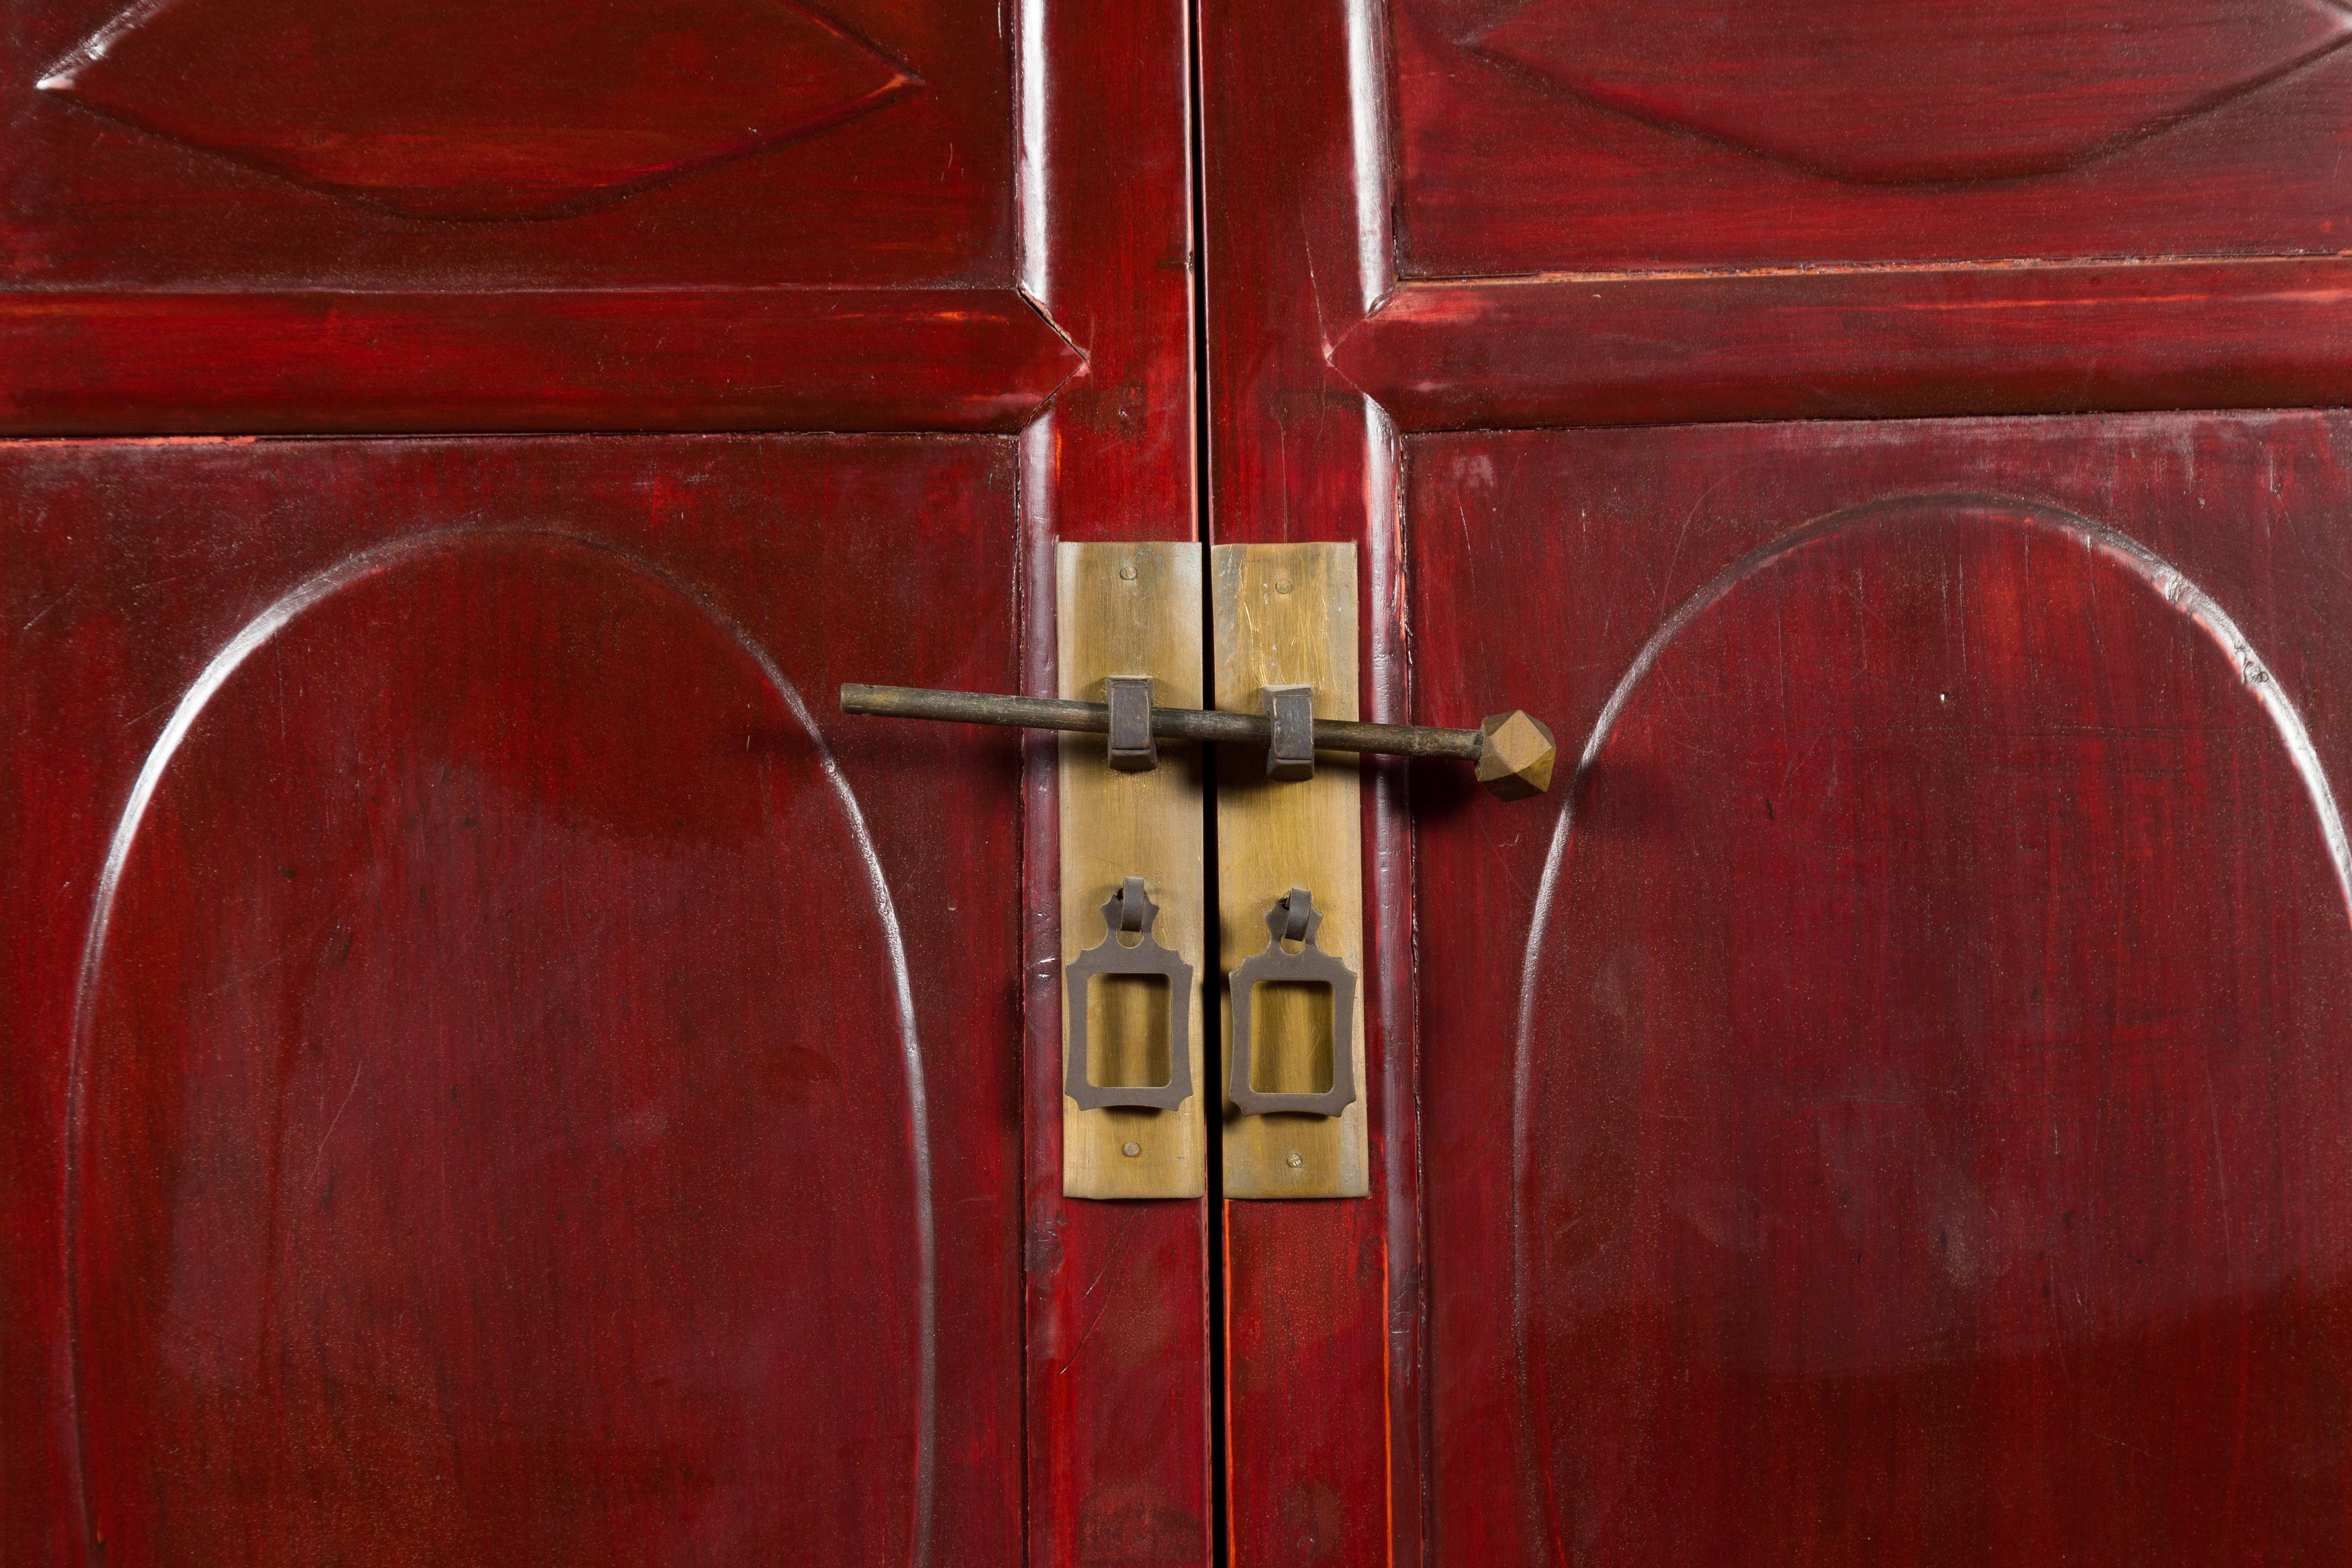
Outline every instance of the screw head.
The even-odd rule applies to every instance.
[[[1297,1170],[1303,1167],[1304,1162],[1302,1154],[1295,1150],[1288,1152],[1286,1157],[1285,1163],[1289,1169]]]
[[[1142,1151],[1139,1143],[1133,1141],[1128,1141],[1121,1145],[1121,1152],[1127,1158],[1139,1158]]]
[[[1287,576],[1276,578],[1274,584],[1274,590],[1279,595],[1288,595],[1293,591],[1294,585],[1293,581]]]
[[[1130,563],[1120,566],[1118,571],[1118,575],[1122,581],[1132,582],[1137,579],[1138,574],[1136,566]]]

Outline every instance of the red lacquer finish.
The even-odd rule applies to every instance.
[[[582,8],[544,0],[487,8],[439,0],[373,0],[324,11],[283,0],[180,0],[121,8],[113,0],[16,0],[0,34],[0,95],[10,128],[0,159],[0,428],[17,433],[654,429],[1016,429],[1076,361],[1018,300],[1013,51],[994,0],[804,6],[793,0],[709,0]]]
[[[853,0],[818,6],[788,0],[627,0],[590,11],[548,0],[483,8],[446,0],[362,0],[324,12],[285,0],[11,0],[0,42],[0,93],[12,131],[0,153],[0,256],[16,286],[69,289],[350,290],[976,284],[1007,282],[1016,258],[1013,220],[1014,56],[994,0]]]
[[[2074,167],[2254,90],[2352,37],[2352,19],[2324,0],[2261,0],[2229,5],[2208,0],[2082,0],[2062,6],[2024,6],[2000,0],[1942,0],[1893,8],[1866,0],[1777,0],[1730,7],[1717,0],[1654,0],[1640,5],[1538,0],[1462,36],[1471,51],[1519,68],[1570,95],[1648,122],[1685,131],[1851,184],[1941,184],[2039,175]]]
[[[1368,709],[1404,693],[1425,723],[1524,704],[1560,731],[1561,781],[1549,806],[1496,804],[1433,770],[1413,777],[1413,848],[1367,807],[1375,916],[1375,1200],[1361,1215],[1228,1211],[1232,1545],[1236,1563],[2318,1561],[2342,1555],[2342,1410],[2334,1138],[2347,1092],[2329,1051],[2347,973],[2344,849],[2331,795],[2344,771],[2340,426],[2292,416],[1549,433],[1523,427],[2324,405],[2344,385],[2341,171],[2345,20],[2332,5],[1748,7],[1457,0],[1276,6],[1203,6],[1213,523],[1218,538],[1354,537],[1367,555]],[[1409,485],[1391,501],[1390,425],[1404,429]],[[1554,839],[1563,799],[1591,818]]]
[[[1024,191],[1024,284],[1087,350],[1087,363],[1020,437],[1024,521],[1029,531],[1026,689],[1056,695],[1054,540],[1187,539],[1195,531],[1191,314],[1187,15],[1181,4],[1087,0],[1033,11],[1038,52],[1023,79],[1025,125],[1036,135]],[[1029,1388],[1028,1560],[1043,1568],[1099,1563],[1197,1564],[1210,1560],[1213,1513],[1210,1463],[1207,1204],[1200,1200],[1111,1204],[1062,1196],[1062,993],[1055,741],[1033,734],[1026,753],[1025,949]]]
[[[872,43],[794,5],[748,0],[629,0],[589,13],[549,4],[498,7],[373,0],[323,11],[289,0],[254,0],[234,6],[185,0],[126,12],[48,70],[38,89],[163,139],[252,165],[318,192],[377,204],[407,217],[506,220],[562,216],[848,121],[920,88],[922,81]],[[515,48],[529,47],[533,70],[520,76],[510,68]]]
[[[2347,213],[2338,165],[2352,94],[2352,25],[2332,0],[1927,0],[1896,6],[1851,0],[1396,0],[1392,6],[1400,271],[1419,278],[2006,259],[2334,253],[2346,247]]]
[[[2352,23],[2336,0],[1007,0],[446,2],[9,0],[0,48],[0,431],[80,438],[0,444],[0,1560],[34,1563],[789,1561],[885,1564],[2338,1562],[2352,1554],[2352,1295],[2347,1295],[2352,726],[2352,424],[2280,409],[2344,401]],[[1053,544],[1196,535],[1219,541],[1356,541],[1367,718],[1456,724],[1523,705],[1559,732],[1554,794],[1504,805],[1444,770],[1364,767],[1370,1197],[1281,1205],[1063,1199],[1053,745],[836,717],[840,679],[1053,691]],[[1208,1366],[1224,1335],[1223,1469],[1213,1470]]]
[[[1332,362],[1409,431],[1765,418],[1842,418],[2328,404],[2343,396],[2352,349],[2352,266],[2332,258],[2205,262],[1909,268],[1686,277],[1551,277],[1401,285],[1336,345]]]
[[[1393,437],[1375,409],[1325,362],[1328,347],[1388,286],[1378,16],[1369,6],[1215,2],[1202,5],[1211,479],[1210,521],[1217,542],[1356,539],[1363,581],[1360,710],[1370,719],[1402,721],[1406,706],[1405,631],[1393,498]],[[1421,1278],[1413,1188],[1417,1175],[1408,827],[1402,769],[1365,759],[1367,1084],[1373,1194],[1361,1201],[1225,1205],[1229,1549],[1234,1564],[1371,1564],[1414,1553],[1421,1531]]]
[[[2342,505],[2352,429],[2329,416],[2189,416],[1422,437],[1410,453],[1413,540],[1425,705],[1505,688],[1552,719],[1576,770],[1534,822],[1435,778],[1421,791],[1423,983],[1429,1208],[1434,1348],[1435,1537],[1447,1562],[2087,1563],[2334,1561],[2347,1552],[2345,1423],[2352,1394],[2343,1132],[2352,1104],[2339,1020],[2352,995],[2352,921],[2338,782],[2352,774]],[[1494,625],[1548,626],[1547,638],[1478,637]]]
[[[913,732],[830,714],[840,679],[1051,690],[1055,538],[1184,537],[1194,526],[1185,10],[740,0],[601,8],[373,0],[326,16],[267,0],[20,5],[5,40],[15,134],[0,156],[0,428],[49,436],[677,431],[673,438],[20,445],[7,457],[12,734],[5,858],[18,906],[46,911],[10,956],[5,1272],[0,1272],[0,1555],[11,1560],[1200,1562],[1211,1553],[1204,1205],[1074,1205],[1060,1199],[1051,752],[990,731]],[[695,439],[717,431],[904,432],[915,439]]]
[[[1017,289],[572,290],[541,293],[322,294],[22,294],[0,296],[0,338],[12,356],[0,374],[0,429],[29,434],[633,430],[1016,431],[1033,417],[1085,358]]]
[[[836,682],[888,665],[941,685],[1005,685],[1017,672],[1013,454],[1002,441],[719,439],[509,443],[43,445],[8,450],[9,899],[34,910],[9,951],[10,1265],[7,1400],[11,1557],[135,1561],[681,1561],[762,1552],[844,1562],[1007,1561],[1018,1554],[1022,1347],[1019,1277],[1017,751],[1004,741],[845,724],[824,700]],[[933,635],[950,605],[995,636]]]

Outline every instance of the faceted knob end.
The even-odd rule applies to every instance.
[[[1516,800],[1547,792],[1556,759],[1556,746],[1550,731],[1521,710],[1486,718],[1481,725],[1483,738],[1475,774],[1481,784],[1498,799]]]

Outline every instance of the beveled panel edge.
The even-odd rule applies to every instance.
[[[1870,418],[2337,405],[2352,393],[2352,256],[2220,260],[1981,265],[1710,274],[1544,276],[1407,281],[1394,288],[1330,350],[1329,363],[1408,432],[1799,418]]]
[[[99,872],[75,980],[66,1090],[60,1254],[66,1387],[79,1405],[87,1373],[79,1325],[87,1314],[82,1288],[82,1212],[88,1162],[89,1087],[99,1069],[97,1024],[110,939],[126,868],[152,805],[192,733],[219,694],[253,658],[298,620],[354,587],[443,553],[490,545],[533,544],[580,555],[637,580],[740,653],[809,742],[844,837],[854,847],[887,960],[906,1091],[915,1258],[916,1408],[913,1477],[918,1539],[929,1540],[938,1467],[938,1243],[929,1087],[903,930],[889,884],[855,786],[839,767],[797,684],[760,640],[701,593],[635,550],[541,529],[441,529],[396,538],[343,556],[293,585],[240,626],[183,690],[118,810]],[[76,1516],[94,1528],[88,1450],[78,1424],[68,1450]]]
[[[1086,355],[1018,289],[779,289],[351,293],[25,291],[0,293],[0,435],[52,436],[644,431],[1017,432],[1086,364]]]

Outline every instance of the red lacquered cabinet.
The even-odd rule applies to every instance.
[[[9,2],[0,47],[0,1562],[14,1563],[1797,1564],[2320,1563],[2352,1553],[2352,14],[2334,0],[623,0]],[[1549,794],[1500,802],[1447,764],[1366,760],[1360,775],[1368,1196],[1223,1201],[1154,1201],[1065,1197],[1056,747],[1042,735],[844,717],[843,681],[1054,694],[1057,542],[1353,542],[1364,719],[1453,725],[1523,706],[1559,738]]]

